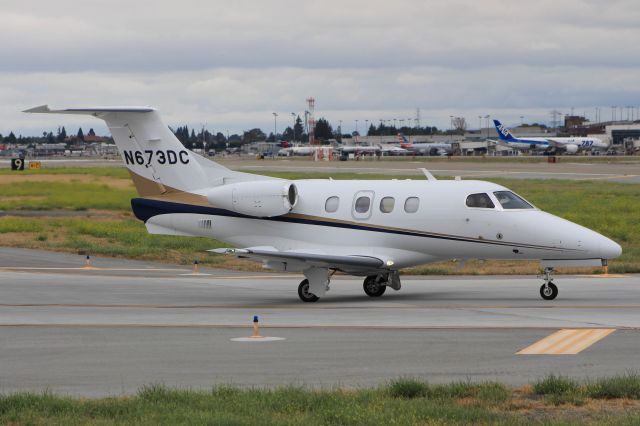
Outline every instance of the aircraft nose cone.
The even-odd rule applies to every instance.
[[[620,245],[613,241],[607,238],[603,238],[603,239],[600,243],[599,247],[600,255],[602,259],[611,259],[619,257],[622,253],[622,249]]]

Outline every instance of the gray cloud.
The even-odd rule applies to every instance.
[[[577,107],[577,111],[599,105],[637,105],[640,101],[640,88],[637,77],[640,66],[640,4],[632,0],[607,1],[583,0],[525,2],[521,1],[448,2],[398,1],[384,5],[359,0],[346,2],[242,1],[227,2],[190,0],[174,3],[147,1],[8,1],[0,4],[0,39],[10,41],[0,44],[0,132],[16,129],[39,134],[38,127],[61,123],[61,118],[25,116],[16,111],[45,102],[61,105],[116,104],[152,104],[162,109],[169,123],[204,123],[216,129],[241,130],[255,124],[270,129],[271,111],[303,112],[305,98],[313,94],[318,100],[318,115],[352,124],[355,119],[409,118],[419,106],[434,124],[446,127],[449,115],[466,115],[473,126],[479,114],[499,113],[506,120],[518,120],[521,114],[539,121],[549,120],[548,109]]]

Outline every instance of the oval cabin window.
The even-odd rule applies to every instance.
[[[332,196],[327,199],[325,203],[325,211],[328,213],[333,213],[337,211],[339,206],[339,197],[336,196]]]
[[[395,203],[395,199],[392,197],[383,197],[380,203],[380,211],[384,213],[389,213],[393,211]]]
[[[414,213],[418,211],[419,205],[419,198],[415,197],[410,197],[406,199],[404,207],[405,212],[410,213]]]
[[[370,198],[366,196],[362,196],[357,199],[355,205],[355,211],[358,213],[367,213],[369,210],[371,202]]]

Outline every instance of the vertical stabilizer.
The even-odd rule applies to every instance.
[[[191,191],[224,184],[229,180],[265,179],[260,176],[234,172],[185,148],[163,121],[157,111],[150,107],[108,107],[76,108],[52,110],[45,105],[24,111],[32,113],[49,113],[90,115],[105,121],[111,133],[125,164],[128,169],[140,195],[157,195],[174,191]]]
[[[507,127],[504,126],[501,122],[497,120],[493,120],[499,137],[501,140],[511,142],[516,142],[518,139],[513,136]]]

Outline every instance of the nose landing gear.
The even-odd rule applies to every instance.
[[[558,294],[558,287],[552,282],[553,278],[552,276],[554,272],[553,268],[548,267],[544,269],[543,278],[545,282],[540,288],[540,293],[541,297],[545,300],[552,300],[556,298]]]

